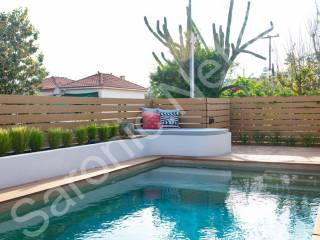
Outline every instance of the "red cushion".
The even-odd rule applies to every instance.
[[[148,112],[144,112],[142,113],[143,121],[143,128],[146,129],[159,129],[160,127],[160,114],[158,113]]]

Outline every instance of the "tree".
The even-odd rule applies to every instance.
[[[161,64],[161,68],[160,65],[155,72],[150,74],[151,82],[150,93],[152,97],[163,98],[186,98],[189,94],[190,86],[188,82],[183,77],[180,73],[179,66],[178,62],[167,60],[167,62]],[[195,69],[198,69],[198,74],[195,74],[195,85],[197,86],[195,96],[205,96],[209,97],[214,95],[210,83],[214,81],[214,77],[213,75],[206,79],[207,82],[204,82],[202,77],[214,70],[214,64],[202,64],[206,61],[212,60],[217,56],[213,50],[207,50],[201,47],[199,41],[195,45]]]
[[[228,89],[222,93],[223,96],[234,97],[258,96],[292,96],[296,95],[291,89],[283,86],[278,82],[272,82],[268,79],[267,78],[263,79],[253,79],[241,77],[238,77],[233,83],[233,85],[238,86],[233,89]]]
[[[48,75],[43,65],[43,54],[39,53],[39,49],[36,43],[38,39],[38,32],[31,23],[28,17],[28,10],[19,8],[7,13],[3,12],[0,13],[0,94],[35,94],[40,83]]]
[[[213,58],[208,58],[204,64],[208,64],[208,68],[212,68],[215,69],[205,76],[202,76],[202,82],[207,84],[207,88],[211,88],[211,93],[207,96],[208,92],[203,93],[197,83],[195,84],[196,96],[201,97],[205,96],[218,97],[225,89],[235,87],[233,86],[225,86],[225,79],[228,72],[235,63],[236,59],[240,53],[246,53],[262,59],[266,59],[262,56],[246,49],[249,46],[273,30],[273,25],[271,21],[271,27],[245,43],[242,42],[249,16],[250,8],[250,3],[248,1],[246,13],[241,30],[238,36],[236,44],[230,43],[232,19],[233,15],[234,0],[231,0],[230,3],[226,29],[225,33],[222,26],[220,26],[218,32],[215,24],[213,24],[214,48],[215,54]],[[188,69],[189,71],[189,58],[191,35],[192,31],[195,35],[197,40],[207,52],[212,51],[205,42],[198,28],[194,22],[191,15],[191,0],[189,0],[189,5],[187,8],[187,30],[184,35],[182,25],[179,26],[179,42],[175,42],[168,29],[167,19],[165,18],[161,29],[159,19],[157,22],[155,30],[150,26],[147,16],[144,18],[146,26],[155,37],[158,40],[167,48],[173,57],[175,61],[168,60],[163,52],[161,53],[162,61],[154,52],[152,53],[161,68],[164,66],[163,61],[167,64],[177,64],[179,72],[186,83],[189,84]],[[199,69],[195,69],[195,72],[199,72]],[[184,97],[188,96],[187,93]],[[171,84],[176,85],[176,83]]]
[[[286,72],[278,72],[276,77],[276,81],[284,88],[290,89],[295,95],[320,95],[320,87],[319,72],[320,68],[319,63],[315,57],[315,59],[304,53],[301,55],[293,49],[287,54],[287,58],[286,63],[288,67]]]

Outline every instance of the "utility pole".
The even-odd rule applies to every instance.
[[[278,34],[276,35],[269,35],[265,37],[262,38],[264,39],[268,39],[269,41],[269,70],[268,68],[269,72],[269,78],[271,81],[271,78],[274,74],[272,60],[272,38],[277,38],[281,35]]]
[[[195,92],[194,73],[194,36],[192,24],[192,11],[191,0],[189,0],[189,10],[188,29],[190,36],[190,43],[187,44],[190,44],[189,69],[190,87],[190,98],[194,98],[195,96]]]

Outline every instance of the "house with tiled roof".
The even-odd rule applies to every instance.
[[[57,95],[59,94],[59,90],[58,89],[65,85],[75,81],[64,77],[59,77],[53,76],[43,80],[40,87],[41,93],[43,95],[48,96]]]
[[[84,78],[76,81],[72,81],[72,80],[60,85],[56,84],[56,88],[52,91],[52,95],[67,96],[78,96],[89,97],[112,98],[127,98],[144,99],[147,92],[147,89],[139,85],[126,80],[124,76],[118,77],[111,74],[99,73]],[[47,79],[43,81],[49,86]],[[41,92],[45,92],[44,90],[42,87]],[[50,86],[53,87],[52,84]]]

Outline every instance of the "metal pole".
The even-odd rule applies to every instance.
[[[191,32],[190,45],[190,56],[189,67],[190,85],[190,98],[194,98],[195,96],[195,92],[194,73],[194,34],[195,33]]]
[[[272,71],[273,73],[272,68],[272,41],[271,43],[272,38],[276,38],[280,36],[279,34],[273,36],[269,35],[265,37],[262,38],[264,39],[268,39],[269,41],[269,69],[268,67],[269,73],[269,78],[271,81],[271,78],[273,74]]]
[[[272,45],[271,40],[271,35],[269,38],[269,76],[271,76],[272,68],[271,70],[272,60],[271,61],[272,54],[272,48],[271,43]]]

